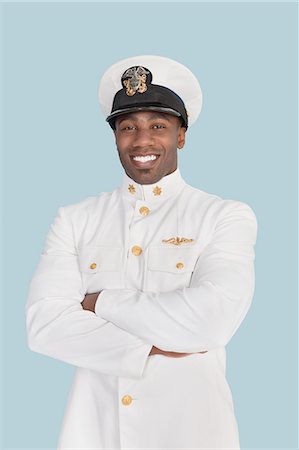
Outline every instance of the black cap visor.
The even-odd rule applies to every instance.
[[[164,113],[172,115],[177,117],[181,117],[181,114],[177,111],[173,110],[173,109],[168,107],[151,105],[152,106],[146,105],[142,106],[138,106],[130,107],[122,109],[115,111],[107,117],[106,121],[109,122],[122,115],[129,113],[148,110],[151,111],[155,111]]]

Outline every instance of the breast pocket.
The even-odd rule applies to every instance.
[[[121,288],[121,272],[123,251],[121,247],[95,246],[81,246],[78,250],[79,267],[82,275],[82,279],[87,293],[96,292],[103,289],[109,289]]]
[[[184,247],[176,246],[170,247],[166,246],[158,246],[150,247],[148,253],[147,282],[147,290],[154,292],[165,292],[189,286],[191,278],[198,256],[198,250],[194,245]]]

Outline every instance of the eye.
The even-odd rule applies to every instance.
[[[137,128],[135,126],[131,125],[126,125],[121,127],[121,131],[133,131]]]
[[[162,129],[166,128],[164,124],[156,124],[152,127],[155,129]]]

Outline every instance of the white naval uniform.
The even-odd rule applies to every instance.
[[[225,376],[225,346],[240,324],[249,308],[254,290],[253,246],[256,238],[256,219],[250,208],[244,203],[221,199],[187,185],[177,170],[154,185],[139,185],[125,175],[121,188],[60,209],[47,237],[45,248],[31,284],[27,308],[28,340],[31,349],[77,366],[75,378],[70,394],[57,449],[239,449],[238,432],[230,391]],[[81,303],[85,294],[102,291],[97,302],[95,314],[82,309]],[[158,355],[147,356],[153,345],[163,350],[194,353],[186,357],[174,358]],[[182,238],[177,246],[176,237]]]

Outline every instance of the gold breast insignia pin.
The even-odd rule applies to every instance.
[[[175,245],[178,246],[183,244],[187,244],[190,243],[194,241],[194,239],[192,239],[181,237],[173,237],[168,239],[164,239],[163,238],[162,243]]]

